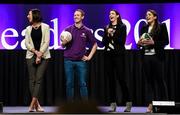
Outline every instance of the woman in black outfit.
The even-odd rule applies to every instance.
[[[146,80],[147,84],[145,83],[146,84],[148,89],[145,90],[146,95],[147,93],[146,100],[148,105],[147,112],[153,113],[152,112],[152,104],[151,104],[153,100],[157,101],[158,100],[167,100],[168,98],[167,88],[163,74],[163,64],[165,56],[164,53],[164,48],[166,44],[167,46],[169,42],[168,35],[166,25],[162,23],[162,24],[159,23],[157,13],[153,10],[148,10],[146,14],[147,25],[141,28],[140,35],[141,36],[139,42],[138,40],[138,44],[141,49],[143,55],[142,64],[144,74],[144,79]]]
[[[123,98],[122,96],[123,101],[122,104],[126,103],[127,105],[126,109],[123,111],[128,112],[132,111],[131,110],[132,102],[127,102],[130,101],[129,91],[127,85],[125,81],[124,74],[124,55],[125,49],[126,33],[126,25],[122,22],[120,14],[115,10],[111,10],[109,15],[110,23],[106,26],[104,30],[104,34],[102,42],[104,44],[105,48],[104,56],[105,72],[106,72],[105,75],[107,75],[109,83],[110,89],[110,95],[109,100],[111,103],[111,107],[110,112],[115,112],[116,110],[116,89],[115,85],[117,79],[121,87],[123,94]]]

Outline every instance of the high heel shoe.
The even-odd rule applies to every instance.
[[[41,107],[36,107],[36,112],[44,112],[44,109]]]
[[[35,106],[36,98],[32,98],[32,100],[30,104],[29,109],[28,111],[31,112],[35,112],[35,108],[37,108]]]
[[[153,113],[153,108],[152,104],[149,104],[147,109],[146,113]]]
[[[110,106],[110,110],[107,112],[116,112],[117,105],[115,101],[114,103],[111,103]]]
[[[132,102],[126,102],[126,107],[124,111],[125,112],[131,112],[132,104]]]
[[[29,110],[27,111],[31,112],[35,112],[34,108],[29,108]]]

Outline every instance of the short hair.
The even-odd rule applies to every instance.
[[[78,11],[82,13],[80,14],[83,16],[85,16],[85,12],[81,9],[77,9],[74,11]]]
[[[32,12],[32,22],[42,22],[42,17],[41,13],[39,9],[36,8],[34,9],[29,10]]]

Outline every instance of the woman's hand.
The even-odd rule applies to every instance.
[[[113,28],[108,28],[107,33],[108,31],[108,36],[113,36],[114,32]]]
[[[113,28],[108,28],[108,34],[111,34],[113,32]]]
[[[155,40],[151,39],[146,40],[146,39],[141,42],[145,45],[154,45],[154,41]]]
[[[140,38],[137,44],[140,46],[143,46],[143,38]]]
[[[35,53],[38,58],[41,58],[43,55],[43,53],[39,51],[35,50]]]
[[[35,63],[37,64],[41,63],[41,59],[42,58],[36,57],[36,59]]]
[[[152,39],[145,39],[141,37],[138,42],[137,44],[141,46],[154,45],[154,40]]]

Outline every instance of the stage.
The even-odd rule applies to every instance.
[[[29,114],[27,115],[34,114],[47,114],[56,115],[58,114],[57,109],[58,111],[58,107],[54,106],[45,106],[43,107],[45,111],[46,112],[28,112],[28,106],[8,106],[6,107],[7,106],[3,107],[3,113],[0,113],[0,115],[11,114],[15,115],[22,114]],[[110,114],[123,114],[134,115],[132,114],[139,115],[148,114],[150,113],[146,113],[146,107],[132,107],[132,109],[130,113],[127,113],[123,112],[124,108],[125,108],[124,106],[120,106],[118,107],[116,112],[112,113],[108,113],[108,111],[109,107],[107,106],[101,106],[97,107],[105,114],[107,113]],[[167,113],[151,113],[151,115],[167,115]]]

